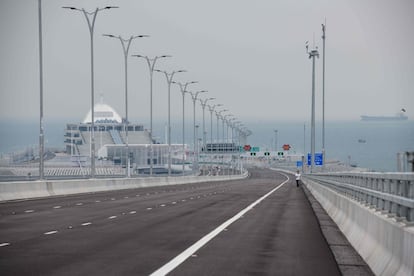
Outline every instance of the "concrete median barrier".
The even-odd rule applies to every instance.
[[[413,224],[407,223],[377,210],[347,197],[313,181],[306,179],[304,183],[345,235],[349,241],[367,263],[376,275],[397,275],[406,276],[410,275],[414,276],[414,228]]]
[[[53,196],[75,194],[97,192],[125,189],[170,185],[174,185],[194,183],[217,181],[233,180],[245,178],[249,175],[247,172],[241,175],[209,176],[194,176],[172,177],[157,177],[135,178],[96,179],[68,180],[53,180],[37,181],[15,182],[6,182],[0,183],[0,202],[5,201],[39,198]]]

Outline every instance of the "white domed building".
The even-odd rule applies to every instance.
[[[94,105],[94,122],[99,124],[100,123],[122,123],[122,118],[113,108],[106,104],[102,103],[99,103]],[[84,125],[92,122],[92,114],[91,110],[90,110],[83,121]]]
[[[104,160],[108,160],[110,165],[119,165],[124,167],[127,163],[127,149],[126,144],[127,136],[125,120],[108,104],[104,104],[101,99],[101,103],[94,104],[94,134],[95,140],[96,158]],[[65,141],[66,153],[76,157],[77,163],[83,162],[85,166],[91,155],[91,144],[92,114],[91,109],[86,115],[81,123],[67,123],[65,131]],[[147,168],[150,162],[149,150],[151,142],[150,133],[144,129],[143,125],[129,122],[128,125],[128,147],[131,158],[131,163],[135,169],[140,170]],[[168,163],[168,145],[164,144],[159,144],[153,141],[153,162],[154,166],[163,167]],[[178,145],[171,145],[174,156],[179,156],[180,158],[173,159],[173,163],[181,162],[183,146]]]

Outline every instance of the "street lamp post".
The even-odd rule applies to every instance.
[[[219,133],[219,119],[223,118],[222,117],[221,113],[224,112],[228,111],[228,109],[222,109],[224,110],[216,111],[217,123],[217,140],[218,148],[218,152],[220,152],[220,148],[219,143],[220,145],[219,140],[220,142]]]
[[[148,37],[148,35],[143,35],[131,36],[127,39],[125,39],[120,36],[115,36],[111,34],[104,34],[103,36],[109,37],[111,38],[118,39],[120,42],[122,46],[124,57],[124,62],[125,84],[125,115],[126,113],[124,128],[125,128],[125,132],[126,156],[126,160],[127,160],[126,164],[127,168],[126,173],[126,177],[130,177],[130,160],[129,151],[128,128],[128,123],[129,125],[128,116],[128,55],[131,44],[133,39],[145,37]]]
[[[207,106],[207,102],[216,99],[214,98],[209,98],[205,99],[200,99],[201,107],[202,105],[203,115],[203,148],[206,149],[206,137],[205,120],[205,107]]]
[[[232,116],[232,114],[227,114],[222,116],[222,121],[223,139],[223,148],[222,163],[223,167],[225,163],[224,157],[227,152],[228,148],[227,147],[228,133],[228,129],[227,118],[228,116]],[[224,128],[225,123],[227,127],[226,132],[225,131],[225,126]],[[224,172],[224,167],[223,169],[223,174]]]
[[[185,70],[172,71],[171,73],[165,72],[167,71],[156,70],[155,71],[159,72],[164,73],[167,81],[168,87],[168,174],[170,177],[171,173],[171,123],[170,119],[171,115],[170,108],[170,93],[172,80],[175,74],[177,73],[186,72]]]
[[[218,107],[222,106],[222,104],[218,104],[214,105],[208,105],[208,106],[210,113],[210,156],[211,172],[212,170],[212,163],[213,145],[213,113],[215,108]]]
[[[326,37],[325,33],[326,27],[326,21],[325,19],[325,24],[322,24],[322,30],[323,50],[323,68],[322,75],[323,73],[322,90],[323,97],[322,104],[322,152],[323,164],[323,168],[325,168],[325,160],[326,162],[325,155],[325,41]]]
[[[203,115],[203,140],[202,149],[204,149],[204,155],[202,156],[205,156],[205,152],[207,151],[207,146],[206,137],[207,133],[205,129],[205,108],[207,104],[208,101],[216,99],[214,98],[208,98],[203,100],[201,99],[200,98],[201,107],[202,105]]]
[[[312,173],[314,170],[315,150],[315,58],[319,58],[319,53],[317,49],[316,49],[309,51],[308,49],[308,45],[306,45],[307,52],[310,60],[312,57],[312,103],[311,124],[311,168],[310,172]]]
[[[237,119],[231,115],[232,118],[228,118],[230,119],[226,120],[227,128],[227,141],[230,145],[230,157],[228,171],[230,175],[230,168],[232,164],[233,158],[234,145],[233,142],[233,122]],[[230,135],[229,134],[229,129],[231,130]]]
[[[41,11],[42,9],[41,0],[38,0],[38,18],[39,40],[39,72],[40,76],[39,77],[40,91],[39,95],[40,99],[40,111],[39,140],[39,179],[42,180],[44,179],[44,137],[43,114],[43,59],[42,36],[42,15]]]
[[[223,142],[226,143],[227,143],[228,137],[228,129],[227,127],[227,131],[225,134],[225,130],[224,132],[225,129],[224,126],[225,122],[227,126],[227,117],[230,116],[234,116],[231,114],[227,114],[223,116],[222,117],[223,136]],[[225,150],[226,146],[227,145],[223,145],[223,151]]]
[[[212,147],[213,141],[213,113],[215,108],[218,107],[222,106],[222,104],[217,104],[215,105],[208,105],[208,106],[210,113],[210,141]]]
[[[140,58],[144,58],[147,62],[149,70],[150,78],[150,176],[154,175],[153,174],[153,73],[155,69],[155,67],[156,61],[160,58],[172,57],[168,55],[156,56],[153,58],[149,58],[148,56],[136,55],[132,55]]]
[[[198,162],[199,150],[198,152],[199,146],[199,140],[198,135],[199,125],[195,125],[195,139],[196,143],[194,149],[194,154],[197,158],[196,157],[196,162],[197,166],[196,166],[198,169]]]
[[[193,81],[184,83],[176,82],[172,82],[179,85],[181,93],[182,93],[182,164],[183,176],[185,172],[185,107],[185,93],[188,93],[187,89],[186,91],[188,85],[196,83],[199,83],[196,81]]]
[[[238,145],[239,149],[238,156],[238,166],[240,173],[241,175],[242,173],[242,167],[241,156],[241,152],[240,148],[242,147],[241,140],[241,127],[244,125],[239,121],[236,126],[237,140]]]
[[[193,102],[193,137],[194,141],[193,150],[193,157],[196,153],[196,117],[195,119],[196,113],[196,102],[200,93],[205,93],[208,91],[204,90],[200,90],[202,91],[193,92],[189,92],[192,98]],[[194,161],[194,157],[193,160],[193,169],[198,169],[198,154],[195,159],[195,164]]]
[[[238,159],[237,160],[238,161],[234,161],[232,169],[233,174],[235,174],[235,170],[238,166],[239,159],[238,158],[240,157],[240,147],[238,143],[237,134],[237,124],[241,123],[235,118],[232,119],[234,119],[231,124],[231,137],[232,137],[231,141],[233,146],[232,149],[233,154],[232,155],[232,163],[233,161],[233,157],[234,155],[234,160]],[[237,153],[234,153],[234,151],[237,151]]]
[[[91,58],[91,150],[90,154],[91,164],[91,178],[95,178],[95,148],[94,125],[94,42],[93,44],[95,22],[97,15],[100,11],[108,9],[119,8],[115,6],[107,6],[103,8],[97,8],[92,12],[87,12],[84,8],[80,9],[73,7],[64,7],[62,8],[78,11],[83,13],[86,19],[88,26],[90,34]],[[90,16],[92,16],[92,22],[90,17]]]
[[[279,151],[278,150],[278,130],[274,130],[275,134],[275,152]]]

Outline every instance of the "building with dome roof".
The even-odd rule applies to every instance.
[[[126,128],[125,119],[120,116],[110,105],[104,104],[101,99],[101,103],[94,104],[94,126],[95,146],[97,154],[97,158],[105,160],[112,161],[114,165],[123,165],[127,164],[126,139]],[[65,131],[65,143],[66,153],[76,157],[77,163],[80,160],[85,163],[91,157],[91,138],[92,118],[90,110],[86,115],[81,123],[67,123]],[[143,125],[134,123],[128,122],[128,145],[131,162],[137,169],[142,168],[147,168],[150,162],[149,151],[151,143],[151,137],[149,131],[145,130]],[[160,166],[167,164],[168,149],[168,145],[157,143],[154,139],[153,144],[153,164]],[[183,145],[170,145],[173,153],[173,163],[182,162],[182,155]]]
[[[113,108],[106,104],[102,103],[99,103],[94,105],[94,115],[95,123],[122,123],[122,118]],[[90,109],[82,123],[86,124],[91,123],[92,119],[91,117],[92,113]]]

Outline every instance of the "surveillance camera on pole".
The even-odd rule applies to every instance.
[[[308,56],[309,54],[309,59],[312,59],[312,103],[311,124],[311,168],[310,172],[312,173],[313,172],[315,157],[315,58],[319,58],[319,53],[317,49],[317,47],[314,49],[309,51],[308,40],[306,43],[306,49]]]

